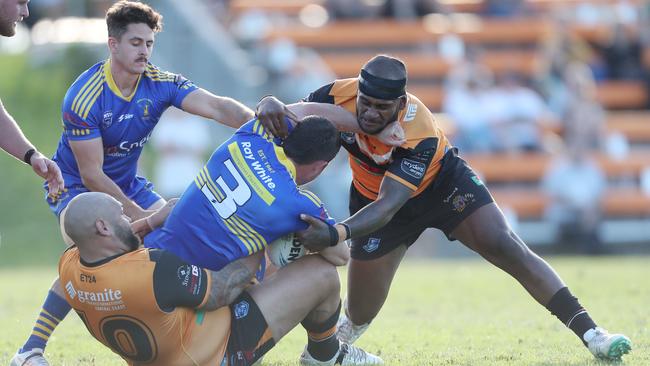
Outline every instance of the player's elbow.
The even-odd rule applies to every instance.
[[[80,169],[80,175],[82,182],[86,188],[92,189],[92,188],[96,187],[101,179],[100,175],[101,171],[96,170],[98,169]]]

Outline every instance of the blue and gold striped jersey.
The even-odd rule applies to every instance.
[[[245,124],[228,140],[215,151],[207,163],[184,193],[168,217],[163,227],[153,232],[145,238],[145,246],[167,249],[190,263],[217,271],[232,261],[262,250],[271,242],[286,234],[306,229],[308,225],[298,217],[303,213],[318,217],[331,225],[335,224],[316,195],[297,186],[295,180],[295,167],[278,144],[279,140],[271,137],[258,120],[254,119]]]
[[[81,75],[68,90],[63,101],[62,110],[63,132],[54,159],[61,168],[67,187],[83,186],[77,164],[70,146],[69,141],[85,140],[102,138],[104,153],[103,170],[123,191],[127,191],[136,177],[137,162],[143,147],[150,137],[152,130],[165,110],[171,105],[180,108],[183,99],[198,87],[182,76],[162,71],[150,63],[139,78],[136,87],[131,95],[124,96],[116,85],[111,73],[110,60],[97,63]]]

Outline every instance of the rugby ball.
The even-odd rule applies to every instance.
[[[267,255],[270,261],[277,267],[283,267],[295,261],[305,255],[307,251],[302,244],[300,244],[294,234],[290,233],[275,240],[267,246]]]

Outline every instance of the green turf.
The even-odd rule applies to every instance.
[[[399,271],[390,296],[384,308],[368,332],[357,343],[365,349],[380,354],[388,365],[606,365],[601,361],[596,361],[571,332],[566,329],[544,309],[536,304],[515,281],[481,260],[406,262]],[[561,274],[598,322],[612,331],[622,331],[633,340],[633,352],[624,358],[624,365],[650,365],[650,295],[648,258],[617,257],[613,258],[552,258],[551,262]],[[53,274],[53,269],[16,269],[0,270],[0,365],[5,365],[28,332]],[[90,337],[76,316],[70,316],[56,332],[46,353],[53,365],[122,365],[119,359]],[[296,329],[280,342],[265,358],[265,365],[294,365],[305,343],[304,330]]]

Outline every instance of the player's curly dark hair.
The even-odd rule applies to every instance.
[[[299,164],[308,164],[320,160],[328,162],[334,158],[338,152],[340,145],[339,134],[335,127],[328,119],[318,116],[308,116],[295,126],[291,132],[283,142],[282,146],[286,155],[295,162]]]
[[[147,4],[135,1],[121,0],[112,5],[108,10],[106,14],[106,21],[108,29],[108,36],[119,39],[125,33],[129,24],[142,23],[146,24],[156,33],[162,31],[162,15],[157,12]]]

